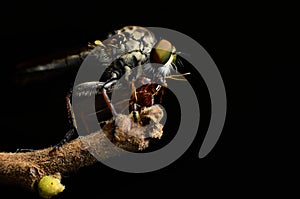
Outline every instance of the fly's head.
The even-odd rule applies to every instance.
[[[155,63],[162,64],[167,67],[175,63],[176,59],[176,48],[167,40],[163,39],[156,43],[156,44],[151,51],[150,55],[150,59],[152,63]]]
[[[150,53],[150,64],[146,66],[146,70],[152,72],[153,74],[153,78],[156,82],[161,84],[166,85],[166,80],[164,79],[172,77],[171,73],[173,72],[177,72],[178,70],[178,66],[182,66],[181,62],[177,55],[176,47],[170,42],[170,41],[163,39],[156,43],[156,44],[152,49]],[[177,76],[179,75],[174,75]]]

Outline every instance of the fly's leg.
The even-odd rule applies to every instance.
[[[137,103],[138,100],[136,90],[134,83],[134,82],[132,79],[131,85],[132,95],[131,95],[132,97],[131,102],[132,100],[131,109],[132,109],[130,114],[131,114],[132,117],[135,123],[137,123],[139,120],[139,114],[138,107],[140,108],[138,104]]]
[[[72,91],[69,91],[66,97],[66,103],[68,114],[68,121],[70,128],[70,130],[66,133],[64,137],[59,143],[54,146],[51,152],[54,151],[58,150],[61,146],[72,139],[77,133],[77,127],[75,119],[74,114],[71,103],[70,98],[71,100]]]
[[[71,102],[72,91],[69,91],[69,92],[66,97],[66,103],[68,114],[68,122],[70,126],[70,130],[66,133],[64,137],[59,143],[55,145],[50,153],[55,151],[57,150],[64,144],[71,140],[77,133],[77,125],[74,114]],[[94,83],[96,82],[91,83],[87,83],[83,85],[81,85],[81,88],[85,88],[85,90],[89,89],[85,87],[89,87],[94,88],[91,90],[95,90],[97,89],[101,90],[101,92],[105,101],[113,116],[116,117],[117,113],[107,93],[107,90],[111,88],[117,81],[118,80],[113,79],[108,81],[104,85],[100,82]],[[87,92],[90,94],[94,94],[96,93]]]
[[[32,152],[36,150],[33,149],[18,149],[17,148],[16,153],[27,152]]]
[[[161,92],[160,97],[159,103],[162,104],[163,102],[164,91],[165,92],[163,85],[160,89]]]
[[[77,127],[74,114],[70,99],[71,99],[72,93],[71,89],[66,96],[66,105],[68,113],[68,122],[70,126],[70,128],[77,128]]]
[[[57,144],[56,144],[50,152],[50,153],[55,151],[59,149],[62,145],[71,140],[76,134],[77,133],[76,128],[77,128],[75,119],[74,114],[70,100],[72,93],[73,92],[69,91],[66,97],[66,102],[68,114],[68,122],[70,126],[70,130],[66,133],[63,139]],[[31,152],[35,150],[33,149],[18,149],[17,148],[16,153],[25,152]]]
[[[116,118],[118,114],[115,109],[113,104],[112,103],[110,98],[107,93],[108,90],[114,87],[114,83],[115,85],[118,80],[116,79],[110,79],[112,80],[108,80],[107,83],[105,83],[101,89],[102,94],[105,101],[112,114],[114,118]],[[119,139],[117,135],[116,134],[115,129],[112,131],[114,132],[113,136],[112,141],[116,140],[118,141]],[[116,125],[113,126],[116,127]]]
[[[57,144],[56,144],[50,152],[50,153],[55,151],[59,149],[62,145],[66,143],[72,139],[76,133],[77,132],[75,128],[70,129],[68,132],[67,132],[62,140]]]
[[[118,80],[112,79],[114,80],[110,80],[106,83],[105,83],[101,89],[101,92],[105,101],[113,116],[114,117],[116,117],[118,115],[112,103],[111,104],[111,99],[109,97],[107,93],[107,90],[113,86],[117,81]]]

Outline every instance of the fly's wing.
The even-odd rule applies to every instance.
[[[88,97],[97,95],[101,94],[101,89],[105,83],[106,82],[101,82],[96,81],[92,82],[85,82],[77,85],[73,88],[73,92],[72,92],[74,97]]]
[[[156,42],[156,38],[152,32],[145,28],[137,26],[126,26],[118,30],[114,31],[114,34],[110,34],[107,39],[102,42],[98,40],[76,50],[72,49],[71,52],[63,52],[68,56],[56,58],[46,57],[42,59],[32,60],[28,60],[27,62],[23,62],[16,65],[15,83],[20,86],[52,79],[64,73],[68,73],[73,72],[75,75],[84,60],[90,54],[96,55],[102,66],[107,67],[116,59],[122,56],[131,58],[127,61],[130,62],[132,58],[127,53],[139,51],[146,55],[149,54],[152,48]],[[137,59],[147,59],[144,57],[137,57]],[[109,78],[107,76],[104,80]],[[110,77],[110,73],[108,73]]]
[[[93,124],[94,120],[93,117],[97,117],[99,123],[107,120],[111,118],[111,114],[103,97],[101,91],[105,83],[106,82],[93,81],[91,82],[85,82],[74,86],[72,90],[72,107],[74,111],[75,116],[78,129],[82,129],[81,132],[85,132],[89,133],[97,130],[96,126],[100,126]]]
[[[49,55],[45,55],[45,56],[30,60],[26,60],[20,63],[16,64],[15,69],[14,79],[13,80],[16,85],[20,87],[28,85],[42,82],[46,82],[61,76],[61,75],[65,75],[67,79],[70,75],[70,79],[74,79],[71,76],[75,75],[83,61],[89,54],[91,49],[87,47],[83,47],[76,50],[69,50],[74,53],[64,52],[66,53],[57,53]],[[63,54],[64,56],[59,55]]]
[[[72,94],[72,99],[76,98],[77,101],[76,104],[71,104],[76,113],[76,121],[84,124],[84,128],[91,132],[97,129],[88,129],[95,125],[89,123],[94,120],[90,119],[96,115],[99,123],[109,120],[113,116],[109,109],[107,103],[106,103],[102,94],[102,89],[106,82],[92,81],[94,82],[85,82],[77,85],[73,87]],[[112,99],[112,102],[114,107],[118,113],[122,113],[124,114],[128,113],[129,107],[129,103],[131,92],[126,86],[122,86],[119,84],[113,84],[108,88],[106,88],[107,93],[108,97]],[[111,97],[116,96],[113,98]]]
[[[105,82],[99,82],[96,81],[92,82],[86,82],[79,84],[73,88],[72,95],[72,97],[74,97],[82,99],[86,98],[95,97],[96,99],[96,106],[100,104],[102,104],[101,108],[96,108],[96,113],[101,113],[103,110],[108,108],[104,102],[104,101],[101,90],[105,84]],[[114,92],[117,93],[115,98],[113,98],[113,103],[115,107],[118,111],[120,113],[124,111],[124,107],[128,107],[129,97],[131,94],[129,89],[128,91],[128,87],[122,86],[119,84],[117,85],[113,84],[110,88],[106,88],[107,93],[110,98],[111,98]]]

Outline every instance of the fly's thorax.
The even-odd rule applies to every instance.
[[[115,34],[111,35],[105,40],[97,45],[91,54],[95,56],[98,63],[107,69],[106,69],[104,74],[105,78],[101,78],[101,80],[106,80],[110,79],[113,73],[118,72],[118,77],[116,78],[121,78],[124,74],[128,76],[130,75],[134,78],[138,77],[141,73],[141,68],[131,74],[125,67],[132,69],[136,67],[141,66],[145,63],[149,61],[150,53],[153,47],[157,43],[155,36],[151,31],[146,28],[137,26],[127,26],[123,28],[115,31]]]
[[[145,63],[148,59],[148,58],[147,54],[144,54],[140,51],[133,51],[128,53],[127,53],[119,58],[122,58],[123,59],[126,64],[127,62],[127,66],[128,64],[130,68],[135,68],[134,67],[133,64],[141,65],[141,64]],[[131,64],[131,67],[130,66]]]
[[[115,31],[115,34],[122,38],[122,42],[124,45],[124,47],[128,49],[129,51],[138,50],[145,54],[150,53],[151,50],[156,43],[157,41],[155,36],[153,32],[146,28],[138,26],[126,26],[123,28]]]

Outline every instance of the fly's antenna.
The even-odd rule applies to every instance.
[[[176,54],[181,56],[182,55],[189,57],[192,56],[188,53],[183,52],[179,51],[176,51]]]
[[[187,80],[183,78],[179,78],[177,77],[182,77],[188,75],[190,75],[190,72],[182,74],[177,74],[166,76],[164,77],[166,78],[176,80],[182,81],[186,81]]]

